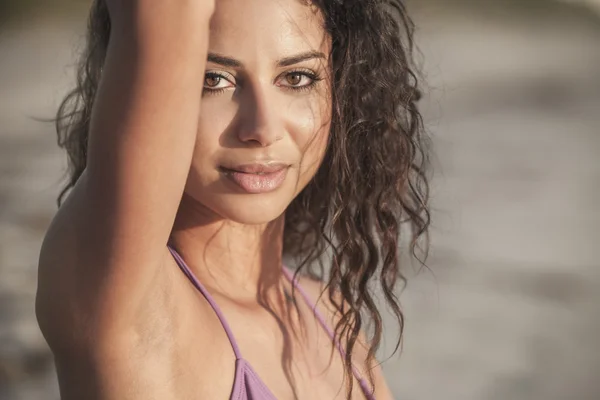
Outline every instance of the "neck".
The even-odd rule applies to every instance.
[[[245,225],[218,218],[203,206],[185,195],[176,218],[170,242],[184,259],[189,267],[203,284],[225,295],[233,297],[255,297],[259,293],[268,292],[270,288],[275,287],[281,282],[284,216],[263,225]]]

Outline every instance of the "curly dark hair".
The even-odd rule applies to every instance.
[[[401,243],[408,243],[408,252],[421,263],[425,262],[429,244],[428,229],[430,225],[428,171],[429,142],[425,134],[421,115],[417,107],[420,91],[413,60],[414,25],[401,0],[308,0],[322,12],[325,29],[332,41],[330,60],[332,72],[332,114],[330,138],[324,160],[315,177],[288,207],[285,214],[284,255],[300,261],[297,273],[305,266],[309,276],[326,282],[326,291],[340,318],[335,328],[335,338],[346,345],[345,374],[348,398],[352,395],[352,352],[364,323],[363,313],[374,326],[372,336],[368,338],[368,366],[372,364],[382,338],[382,318],[374,299],[374,290],[381,290],[387,306],[393,311],[401,331],[393,355],[399,349],[405,321],[395,291],[398,283],[406,283],[400,268]],[[110,36],[111,24],[105,0],[94,0],[90,11],[86,46],[78,65],[76,86],[61,103],[56,120],[59,146],[66,149],[69,160],[69,180],[57,199],[59,208],[65,195],[75,184],[85,169],[90,119]],[[324,257],[328,263],[329,277],[324,274]],[[368,382],[373,383],[373,375],[369,370]],[[374,281],[380,288],[370,287]]]

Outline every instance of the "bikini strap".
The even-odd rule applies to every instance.
[[[166,245],[180,268],[189,279],[194,286],[198,289],[208,302],[213,309],[221,323],[227,335],[233,349],[236,359],[241,359],[242,357],[237,343],[229,325],[227,322],[225,317],[213,298],[192,272],[183,259],[171,245]]]
[[[237,360],[242,359],[241,353],[232,331],[224,315],[217,304],[214,299],[196,277],[188,266],[171,244],[166,245],[179,267],[195,287],[206,299],[214,311],[221,323],[229,340]],[[283,265],[283,270],[284,274],[293,286],[299,290],[307,305],[312,309],[315,316],[328,335],[335,344],[344,360],[346,354],[340,342],[335,339],[333,330],[329,327],[324,318],[306,292],[299,283],[297,278],[293,280],[293,272],[287,267]],[[356,376],[363,391],[372,395],[372,391],[368,386],[367,382],[361,376],[355,366],[352,366],[354,375]]]
[[[316,304],[311,300],[307,293],[298,281],[298,277],[294,279],[294,273],[286,266],[283,267],[284,274],[295,288],[298,289],[305,302],[313,311],[313,313],[332,341],[336,346],[341,355],[343,360],[345,360],[346,353],[342,345],[335,337],[333,330],[330,328],[321,312],[317,308]],[[358,380],[361,387],[366,394],[370,394],[374,393],[369,389],[368,384],[353,364],[352,366],[353,372]]]

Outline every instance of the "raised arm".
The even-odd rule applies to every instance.
[[[131,324],[151,294],[162,282],[167,242],[182,195],[191,163],[197,128],[207,50],[209,20],[214,8],[214,0],[108,0],[112,31],[99,89],[93,106],[86,169],[53,220],[44,240],[39,259],[39,280],[36,311],[41,329],[58,360],[82,356],[95,357],[128,333]]]

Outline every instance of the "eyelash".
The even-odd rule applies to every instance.
[[[320,76],[313,72],[309,70],[297,69],[299,70],[295,70],[289,71],[279,76],[282,77],[297,74],[304,76],[310,79],[312,81],[308,84],[303,86],[298,87],[292,86],[281,86],[287,90],[291,90],[295,92],[300,92],[312,90],[317,83],[323,79]],[[227,75],[215,72],[207,72],[205,75],[205,80],[208,78],[217,78],[224,79],[230,82]],[[204,87],[203,90],[208,94],[214,95],[222,93],[229,88],[212,89]]]
[[[218,73],[212,72],[208,72],[206,73],[205,74],[204,80],[205,82],[207,78],[217,78],[224,79],[229,81],[226,76]],[[218,94],[223,92],[227,89],[226,88],[214,89],[203,87],[203,92],[207,93],[208,94]]]
[[[284,89],[288,89],[296,92],[311,91],[317,83],[323,79],[320,76],[313,72],[309,70],[299,69],[295,69],[297,70],[292,70],[287,72],[281,77],[284,77],[296,74],[309,78],[312,81],[308,84],[303,86],[298,87],[292,86],[283,86]]]

